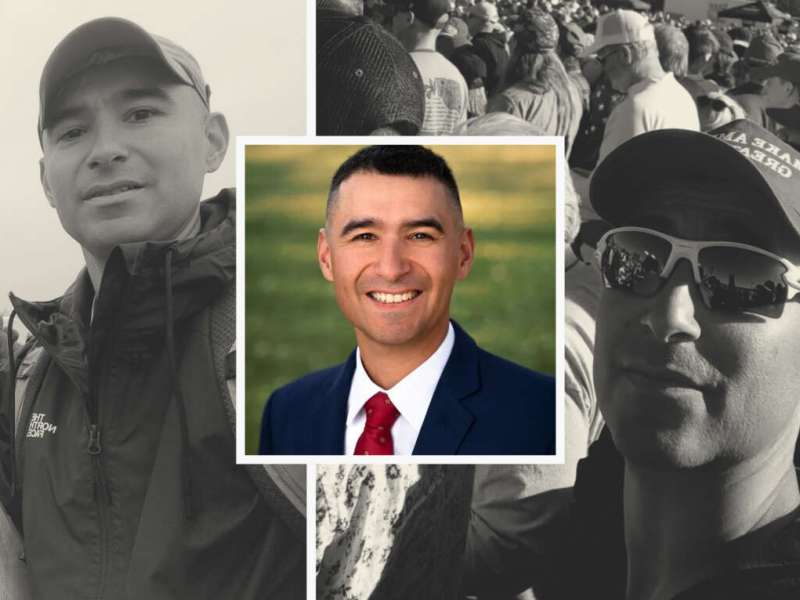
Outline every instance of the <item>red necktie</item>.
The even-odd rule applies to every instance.
[[[364,430],[357,442],[355,449],[355,455],[390,455],[394,454],[393,442],[391,432],[391,428],[400,414],[387,395],[382,392],[378,392],[365,403],[366,416],[366,422]]]

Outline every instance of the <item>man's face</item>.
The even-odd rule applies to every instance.
[[[619,45],[604,46],[597,54],[597,60],[602,65],[603,71],[612,87],[619,92],[626,92],[628,87],[627,80],[627,71],[623,59],[623,47]]]
[[[227,145],[227,130],[221,132],[193,88],[172,81],[162,67],[143,59],[121,59],[88,70],[67,83],[58,97],[50,103],[48,124],[43,136],[42,182],[49,200],[56,209],[65,230],[89,252],[100,256],[121,243],[174,239],[196,218],[205,174],[216,169],[224,156]]]
[[[325,229],[320,232],[318,254],[323,275],[334,284],[337,301],[346,318],[354,325],[359,345],[369,342],[388,347],[427,347],[441,340],[447,329],[450,299],[456,281],[465,277],[470,272],[474,247],[471,231],[464,228],[446,186],[434,178],[387,175],[358,171],[342,183]]]
[[[787,108],[796,103],[796,99],[792,83],[776,76],[771,76],[765,80],[764,84],[763,93],[766,105],[771,108]]]
[[[595,380],[599,405],[620,451],[629,462],[658,469],[728,466],[758,457],[771,457],[776,447],[792,450],[800,427],[800,381],[795,370],[800,349],[800,301],[786,302],[779,317],[768,317],[754,313],[734,314],[711,311],[703,304],[687,260],[679,260],[664,287],[654,296],[644,299],[623,291],[604,290],[598,312],[595,353]],[[645,208],[633,223],[684,239],[733,241],[757,246],[800,263],[800,244],[793,237],[776,233],[782,228],[766,225],[767,215],[733,209],[725,202],[736,190],[714,193],[686,190],[662,192],[642,201]],[[751,224],[760,223],[758,232]]]

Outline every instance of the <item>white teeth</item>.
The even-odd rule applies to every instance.
[[[134,185],[123,185],[104,191],[99,191],[91,195],[91,197],[97,197],[111,195],[125,192],[131,190],[140,188],[140,186]]]
[[[370,293],[371,297],[379,302],[388,304],[404,302],[414,298],[420,293],[416,291],[411,291],[401,294],[392,294],[377,292]]]

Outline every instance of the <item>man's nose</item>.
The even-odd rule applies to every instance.
[[[380,254],[377,261],[376,268],[377,274],[385,280],[390,281],[397,281],[409,272],[410,268],[410,264],[406,256],[402,240],[384,239],[380,248]]]
[[[697,320],[697,309],[702,300],[694,280],[691,264],[685,259],[680,259],[675,266],[668,280],[657,294],[646,302],[645,310],[641,317],[641,322],[652,334],[655,338],[666,343],[676,343],[686,341],[693,341],[699,339],[701,334],[701,327]]]
[[[124,162],[127,158],[128,154],[124,142],[124,137],[119,127],[108,118],[100,118],[95,122],[92,134],[92,146],[87,161],[89,168],[94,169],[106,167],[116,162]]]

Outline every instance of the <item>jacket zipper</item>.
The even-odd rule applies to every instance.
[[[99,374],[101,366],[98,360],[89,365],[90,370],[89,395],[86,405],[88,425],[88,431],[87,452],[92,463],[94,496],[99,518],[100,536],[100,582],[97,594],[98,600],[104,599],[106,580],[108,575],[109,559],[110,512],[111,496],[105,469],[103,468],[101,427],[99,421],[99,411],[98,390],[99,376],[91,376],[91,372]],[[100,359],[97,355],[90,350],[89,354],[91,358]]]

